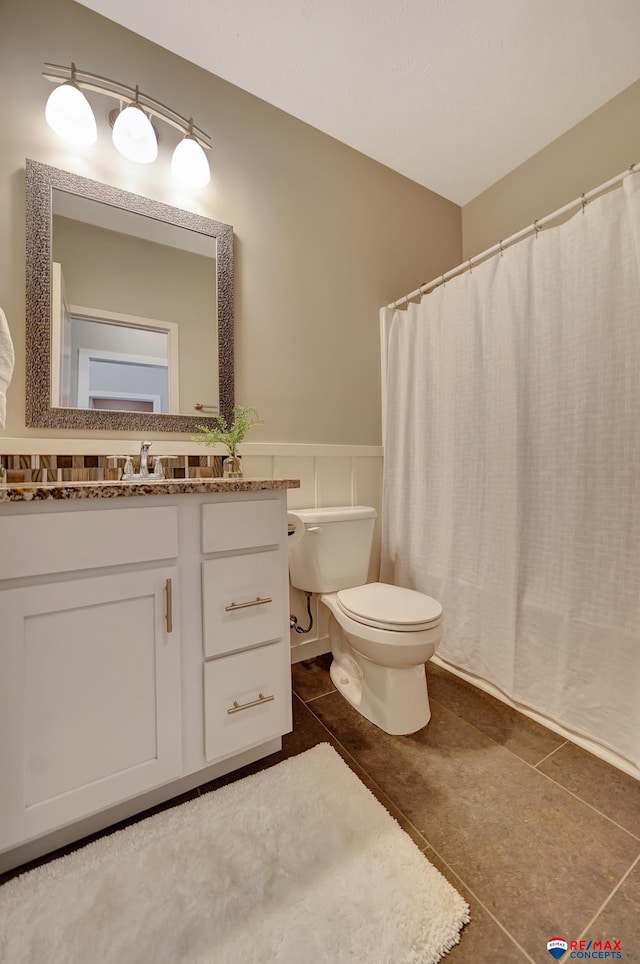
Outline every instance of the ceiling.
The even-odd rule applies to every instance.
[[[640,77],[640,0],[268,0],[79,0],[77,1],[334,137],[456,203],[465,204]]]

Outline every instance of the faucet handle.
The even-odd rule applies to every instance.
[[[107,457],[107,461],[110,463],[111,467],[118,467],[118,463],[122,461],[124,462],[123,475],[121,476],[125,479],[131,478],[134,474],[134,468],[132,458],[130,455],[111,455]]]
[[[167,461],[177,461],[181,456],[167,455],[157,455],[153,457],[153,470],[152,477],[156,479],[165,479],[166,477],[165,467],[164,463]]]

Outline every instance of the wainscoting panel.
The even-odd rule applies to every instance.
[[[352,459],[348,457],[318,457],[316,461],[316,507],[324,507],[352,504]]]
[[[315,505],[316,475],[316,460],[314,456],[292,457],[275,456],[274,461],[274,477],[281,478],[295,478],[300,480],[300,489],[288,490],[287,497],[289,508],[301,508]],[[290,475],[286,473],[294,473]]]
[[[274,470],[274,457],[269,455],[243,455],[242,459],[243,473],[246,478],[261,478],[268,479],[276,477]]]

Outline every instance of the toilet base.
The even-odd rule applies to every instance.
[[[369,660],[352,650],[347,654],[342,646],[337,653],[332,645],[333,659],[330,669],[330,676],[337,690],[360,714],[387,733],[394,735],[404,735],[414,733],[421,729],[429,722],[431,715],[428,697],[424,664],[402,668],[384,667]]]

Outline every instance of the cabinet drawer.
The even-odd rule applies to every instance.
[[[285,635],[282,593],[282,570],[280,550],[269,550],[264,552],[207,560],[202,563],[203,609],[203,633],[205,657],[214,656],[281,638]]]
[[[43,513],[0,517],[0,579],[15,578],[173,558],[178,554],[177,508],[173,506],[137,508],[115,508],[110,505],[108,509]]]
[[[250,651],[208,661],[204,665],[205,743],[205,756],[208,761],[220,759],[281,735],[291,729],[291,700],[288,664],[284,644],[278,643]]]
[[[210,553],[280,544],[284,536],[286,523],[281,502],[273,500],[245,501],[233,503],[210,503],[202,506],[202,553]]]

